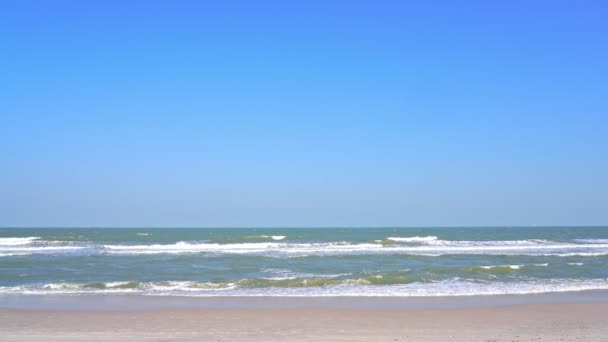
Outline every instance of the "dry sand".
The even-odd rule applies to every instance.
[[[219,308],[98,311],[84,310],[63,311],[55,310],[28,310],[0,309],[0,341],[7,341],[510,341],[608,341],[608,303],[560,303],[556,304],[531,304],[494,307],[425,309],[413,308],[402,309],[396,308]]]

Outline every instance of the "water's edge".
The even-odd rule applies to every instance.
[[[243,309],[312,309],[397,310],[432,309],[480,308],[502,307],[516,305],[542,304],[589,303],[608,303],[608,290],[590,290],[573,292],[511,295],[476,296],[454,297],[296,297],[240,297],[236,296],[222,297],[189,297],[121,295],[17,295],[0,295],[0,310],[53,311],[137,311],[182,309],[193,310],[202,309],[206,310]]]

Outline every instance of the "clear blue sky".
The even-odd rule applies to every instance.
[[[608,3],[604,1],[281,1],[12,1],[0,3],[0,226],[294,226],[569,225],[608,224]]]

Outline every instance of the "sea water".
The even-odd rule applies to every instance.
[[[509,228],[487,227],[453,228],[222,228],[0,228],[0,294],[63,295],[98,294],[128,294],[166,296],[449,296],[520,294],[608,289],[608,227],[521,227]]]

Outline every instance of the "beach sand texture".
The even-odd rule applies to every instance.
[[[499,307],[432,309],[326,308],[190,309],[172,309],[129,311],[89,311],[21,310],[5,309],[0,311],[0,341],[7,341],[487,341],[608,341],[608,303],[559,303],[503,306]]]

